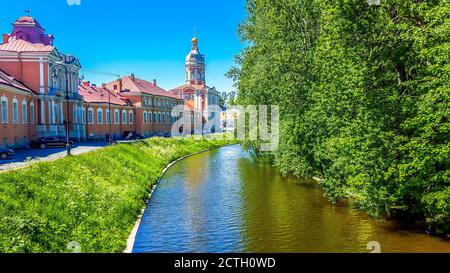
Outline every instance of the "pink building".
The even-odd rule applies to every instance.
[[[44,30],[34,18],[27,16],[19,18],[13,25],[12,34],[3,34],[3,44],[0,45],[0,68],[8,74],[24,84],[37,94],[36,99],[37,103],[38,117],[36,129],[39,136],[46,136],[65,135],[65,127],[64,123],[67,119],[67,112],[65,106],[67,100],[66,95],[68,95],[69,103],[69,116],[72,112],[72,109],[82,106],[82,99],[78,94],[78,74],[81,66],[77,58],[60,53],[57,48],[53,46],[53,36],[44,34]],[[80,137],[83,135],[82,128],[79,128],[78,124],[70,124],[70,132],[72,137]]]
[[[27,142],[32,138],[47,136],[66,136],[66,124],[68,120],[70,137],[80,139],[85,138],[85,128],[83,124],[77,122],[83,106],[83,99],[78,93],[78,76],[81,65],[76,57],[63,54],[53,45],[53,35],[47,35],[41,25],[33,17],[25,16],[17,19],[10,34],[3,34],[3,42],[0,46],[0,69],[10,78],[29,89],[32,98],[26,109],[35,118],[35,123],[26,130],[30,131],[25,141],[22,130],[16,130],[7,134],[3,129],[0,136],[3,140],[3,146],[17,144],[16,140],[22,138],[21,145]],[[8,120],[7,126],[11,121],[14,125],[14,120]],[[9,96],[8,101],[15,100]],[[8,103],[8,108],[14,105]]]

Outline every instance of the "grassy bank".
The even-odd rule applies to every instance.
[[[79,242],[83,252],[122,252],[126,245],[126,240],[150,192],[151,185],[156,183],[163,169],[171,162],[181,157],[210,148],[223,146],[231,142],[224,140],[155,139],[144,142],[118,145],[82,155],[33,165],[27,168],[0,174],[0,252],[68,252],[67,246],[69,242]]]

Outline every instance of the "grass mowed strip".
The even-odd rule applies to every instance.
[[[26,168],[0,174],[0,252],[5,253],[17,252],[24,253],[36,252],[43,253],[51,253],[70,252],[67,247],[70,242],[78,242],[81,246],[82,252],[96,252],[107,253],[121,252],[125,249],[127,238],[148,197],[152,185],[156,183],[164,168],[171,162],[184,156],[204,150],[231,144],[229,140],[199,140],[175,138],[171,139],[154,138],[146,141],[129,144],[121,144],[78,156],[65,158],[51,162],[38,163]]]

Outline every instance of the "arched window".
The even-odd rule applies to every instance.
[[[13,100],[13,124],[18,124],[18,111],[19,113],[18,106],[18,101],[15,97]]]
[[[124,110],[122,112],[122,124],[127,124],[127,112],[128,111]]]
[[[35,123],[35,109],[34,102],[31,102],[30,105],[30,123],[33,124]]]
[[[129,111],[129,124],[133,124],[134,120],[134,118],[133,113],[134,115],[133,111]]]
[[[107,109],[106,110],[106,124],[110,124],[111,122],[111,112],[109,108]]]
[[[153,120],[156,125],[157,122],[157,114],[155,111],[153,115],[154,116]]]
[[[120,122],[120,113],[118,109],[115,109],[114,114],[114,122],[115,124],[119,124]]]
[[[94,112],[93,108],[89,108],[88,111],[88,124],[92,124],[94,123],[94,119],[93,114],[94,116]]]
[[[23,124],[27,124],[28,120],[27,109],[27,101],[24,99],[22,102],[22,122]]]
[[[147,124],[147,113],[145,110],[143,113],[143,124]]]
[[[103,124],[103,110],[102,108],[98,108],[97,111],[97,124]]]
[[[8,100],[4,95],[1,99],[1,105],[0,103],[1,113],[1,120],[3,124],[7,124],[8,122]]]

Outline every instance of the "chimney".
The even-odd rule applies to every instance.
[[[118,79],[118,86],[114,86],[116,87],[116,93],[121,93],[123,89],[123,84],[122,79]]]
[[[8,34],[3,34],[3,44],[5,44],[9,42],[9,38],[11,36]]]
[[[133,81],[135,81],[135,76],[133,72],[131,75],[132,82]]]
[[[106,83],[102,83],[102,88],[106,89]]]
[[[81,84],[86,87],[90,87],[90,81],[86,81]]]
[[[156,86],[157,86],[157,80],[155,78],[153,81],[153,85]]]

